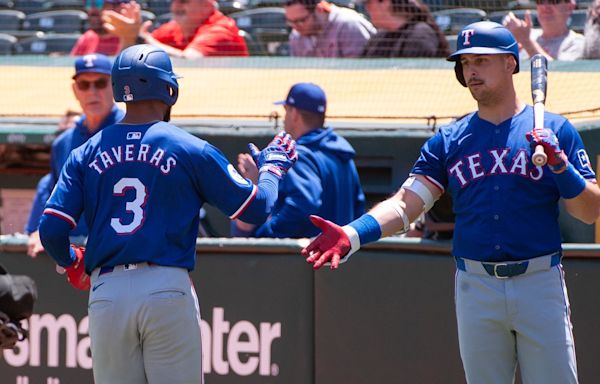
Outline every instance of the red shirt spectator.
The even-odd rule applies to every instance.
[[[191,47],[200,52],[205,56],[248,56],[248,50],[244,39],[239,35],[239,31],[234,20],[215,10],[196,30],[194,34],[190,38],[186,38],[179,23],[174,20],[162,25],[152,33],[152,37],[165,44],[181,50]]]
[[[108,34],[100,35],[95,31],[90,29],[83,34],[78,40],[69,55],[76,56],[81,56],[94,53],[101,53],[110,56],[115,55],[119,52],[120,40],[118,36]]]

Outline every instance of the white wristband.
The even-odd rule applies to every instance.
[[[342,226],[342,228],[348,237],[351,247],[348,253],[344,257],[340,259],[340,263],[346,262],[351,255],[360,249],[361,244],[360,243],[360,238],[357,231],[352,227],[348,225]]]

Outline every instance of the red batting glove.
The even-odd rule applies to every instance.
[[[84,262],[85,248],[72,245],[71,246],[75,253],[76,259],[74,263],[70,266],[66,268],[67,279],[70,284],[77,289],[84,290],[90,290],[90,276],[86,274],[85,269]]]
[[[331,269],[338,269],[341,258],[348,254],[351,248],[351,244],[347,235],[341,227],[332,222],[312,214],[309,218],[314,225],[321,229],[322,233],[309,244],[308,246],[301,250],[301,254],[306,258],[306,262],[313,263],[313,269],[318,269],[327,262],[331,262]]]
[[[566,166],[565,156],[559,144],[558,138],[552,130],[545,128],[536,128],[531,131],[526,133],[526,138],[530,143],[533,149],[538,145],[542,146],[547,157],[547,163],[551,170],[556,171],[560,170]]]

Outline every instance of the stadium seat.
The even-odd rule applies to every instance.
[[[15,10],[0,10],[0,31],[4,31],[17,30],[21,29],[23,22],[25,19],[25,15],[23,12]]]
[[[525,12],[529,11],[531,13],[533,25],[534,28],[538,28],[540,26],[537,17],[537,12],[535,9],[531,10],[523,9],[514,10],[510,11],[514,13],[516,17],[520,19],[524,19]],[[488,20],[503,24],[504,17],[508,14],[509,11],[496,11],[488,14]]]
[[[481,9],[475,8],[455,8],[453,9],[449,9],[433,12],[434,19],[442,31],[447,34],[456,34],[461,31],[464,26],[476,22],[486,20],[486,12]]]
[[[23,29],[28,30],[37,30],[46,32],[65,33],[79,33],[84,31],[85,23],[87,20],[87,13],[79,10],[57,10],[53,11],[41,12],[27,15],[23,25]]]
[[[278,48],[281,44],[288,42],[290,30],[286,21],[284,9],[279,7],[267,7],[263,8],[258,8],[230,14],[229,16],[235,20],[238,27],[252,35],[262,47],[262,50],[270,55],[279,55]]]
[[[0,9],[10,9],[14,8],[14,1],[12,0],[0,0]]]
[[[155,29],[159,27],[161,25],[168,22],[172,19],[172,14],[170,13],[165,13],[167,14],[162,14],[156,17],[153,24],[153,28]]]
[[[146,10],[142,10],[141,13],[142,21],[144,22],[149,20],[153,22],[154,23],[156,16],[153,12]]]
[[[56,33],[54,34],[50,34],[39,37],[28,38],[21,41],[16,44],[16,53],[21,54],[49,54],[53,53],[68,54],[77,41],[81,34],[64,34]]]
[[[450,53],[454,53],[456,51],[457,41],[458,35],[445,35],[446,39],[449,45],[449,47]]]
[[[85,11],[85,0],[50,0],[49,10],[78,10]]]
[[[285,15],[285,9],[278,7],[268,7],[264,8],[251,9],[230,14],[229,16],[235,20],[238,27],[251,33],[256,29],[259,28],[263,30],[278,31],[284,31],[289,34],[289,27],[288,27]]]
[[[260,28],[254,28],[253,35],[256,39],[263,47],[269,55],[276,56],[289,56],[289,32],[286,30],[276,30]]]
[[[575,9],[568,20],[568,24],[570,28],[579,33],[583,33],[587,19],[587,10],[583,9]]]
[[[266,53],[263,48],[254,38],[251,34],[243,30],[239,30],[239,35],[243,37],[246,43],[248,50],[250,56],[264,56],[267,54]]]
[[[170,12],[170,0],[148,0],[147,5],[147,9],[152,12],[156,15],[162,15]]]
[[[47,11],[52,4],[45,0],[15,0],[14,9],[20,10],[27,14],[40,12]]]
[[[17,42],[17,38],[11,35],[3,33],[0,33],[0,55],[9,55],[13,53],[14,51],[14,46]]]
[[[247,9],[248,0],[218,0],[217,2],[219,10],[223,13],[227,15],[236,12],[242,11]]]

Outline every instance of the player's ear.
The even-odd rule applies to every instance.
[[[513,74],[516,68],[517,63],[513,55],[509,54],[505,55],[507,56],[505,63],[506,63],[506,67],[507,71],[511,74]]]

